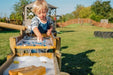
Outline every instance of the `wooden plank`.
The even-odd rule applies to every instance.
[[[7,55],[7,60],[9,60],[13,55],[14,54],[11,54]]]
[[[32,54],[28,53],[21,53],[23,54],[19,53],[16,53],[16,56],[20,56],[18,57],[25,56],[30,56]]]
[[[53,59],[53,53],[31,53],[31,56],[37,56],[38,57],[43,56],[47,57],[51,59]]]
[[[20,40],[21,40],[23,36],[21,35],[17,37],[11,37],[10,40],[11,49],[13,50],[13,54],[14,52],[13,48],[14,50],[14,48],[19,49],[38,49],[36,48],[41,49],[48,49],[48,46],[16,46],[16,43]],[[53,46],[49,46],[49,49],[55,49],[56,47],[56,39],[51,36],[54,44]],[[41,34],[45,37],[47,37],[47,35],[45,34]]]
[[[53,47],[54,45],[56,49],[56,39],[52,33],[50,36],[51,37],[53,42]]]
[[[33,68],[26,70],[26,69],[22,71],[18,72],[18,75],[45,75],[46,73],[46,68],[41,66],[38,67],[34,68]]]
[[[9,75],[18,75],[18,72],[25,71],[23,70],[28,70],[33,68],[37,68],[34,66],[30,66],[28,67],[19,68],[17,69],[9,70]]]
[[[61,38],[60,37],[56,37],[56,46],[55,53],[58,63],[60,71],[61,69],[61,54],[60,50],[61,46]]]
[[[32,53],[28,54],[30,53],[25,53],[21,55],[20,53],[15,54],[18,56],[37,56],[38,57],[43,56],[47,57],[51,59],[53,58],[53,53]]]
[[[48,46],[17,46],[13,47],[17,49],[55,49],[57,47],[53,46],[49,46],[50,47],[48,48]]]
[[[53,58],[54,56],[53,61],[54,59],[54,65],[55,71],[55,75],[60,75],[60,71],[57,60],[56,56],[54,54]]]
[[[15,55],[15,48],[14,48],[16,45],[16,39],[13,37],[12,37],[8,40],[10,40],[10,47],[14,55]]]
[[[16,43],[20,41],[23,37],[23,35],[18,35],[20,36],[15,37],[16,41]]]
[[[9,67],[11,63],[12,63],[15,56],[16,55],[12,55],[12,57],[3,64],[0,68],[0,75],[3,75],[3,73],[7,68],[8,67]]]
[[[21,25],[17,25],[6,23],[0,22],[0,27],[5,28],[13,29],[20,30],[26,30],[26,27]]]
[[[71,75],[68,73],[64,72],[60,72],[60,75]]]

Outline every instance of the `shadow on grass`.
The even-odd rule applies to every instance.
[[[61,51],[64,49],[68,48],[68,46],[63,46],[62,48],[61,46]]]
[[[6,58],[5,58],[1,60],[0,58],[0,67],[6,60]]]
[[[72,32],[76,32],[73,30],[66,31],[62,30],[59,32],[58,33],[58,34],[67,33]]]
[[[61,32],[76,32],[73,30],[69,30],[67,31],[61,30]]]
[[[18,30],[10,29],[4,28],[0,28],[0,33],[14,33],[12,32],[18,33],[20,31]]]
[[[92,49],[93,50],[89,50],[75,55],[71,54],[68,54],[62,53],[62,67],[61,71],[69,73],[71,75],[93,75],[91,71],[92,71],[91,67],[93,66],[95,62],[91,61],[88,57],[87,54],[96,51]]]

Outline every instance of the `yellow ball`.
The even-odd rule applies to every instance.
[[[19,64],[19,61],[15,61],[12,63],[16,64]]]

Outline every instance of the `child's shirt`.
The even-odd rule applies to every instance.
[[[40,33],[46,33],[47,31],[50,27],[51,26],[53,26],[53,22],[50,17],[46,17],[47,21],[46,23],[42,23],[39,17],[37,16],[36,16],[32,19],[31,24],[32,32],[35,27],[36,27],[39,29]]]

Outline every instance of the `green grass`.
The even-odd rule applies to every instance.
[[[58,34],[58,36],[60,36],[62,40],[61,39],[61,44],[62,60],[62,71],[70,73],[72,75],[113,75],[113,44],[113,38],[106,38],[108,39],[94,37],[94,31],[113,31],[113,29],[100,28],[100,27],[91,26],[88,24],[81,25],[79,24],[73,24],[63,28],[58,28],[57,30],[62,32],[62,34]]]
[[[2,65],[4,61],[6,61],[7,54],[10,54],[11,53],[10,48],[9,42],[9,38],[15,36],[19,35],[19,31],[15,30],[9,30],[5,29],[4,31],[4,29],[0,29],[0,65]]]
[[[62,71],[69,73],[71,75],[113,75],[113,58],[113,38],[106,38],[108,39],[94,37],[94,31],[113,31],[113,29],[100,28],[100,27],[91,26],[88,24],[82,24],[84,25],[77,24],[74,24],[67,26],[63,28],[57,28],[57,30],[62,32],[62,33],[57,35],[61,37],[61,44],[62,62]],[[19,32],[7,31],[0,31],[0,65],[4,62],[7,55],[8,54],[10,53],[9,42],[9,37],[13,36],[17,36]]]

